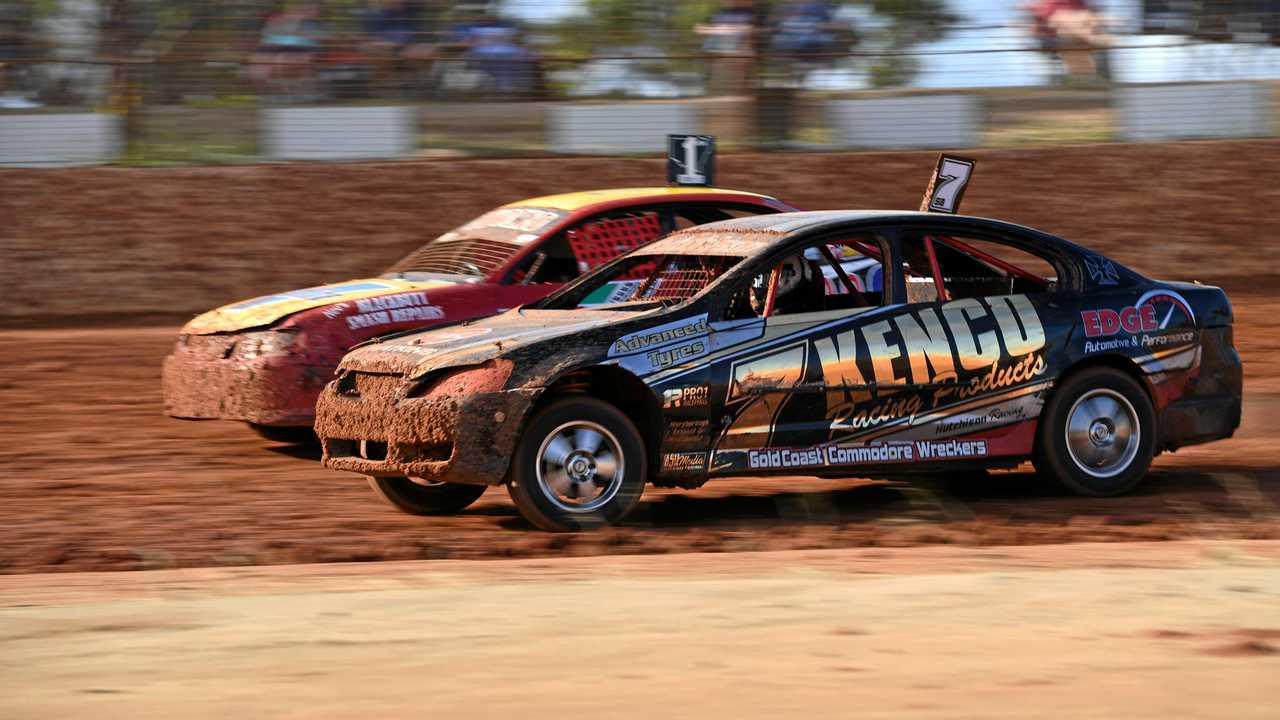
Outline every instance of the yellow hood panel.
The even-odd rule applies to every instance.
[[[354,280],[264,296],[224,306],[197,316],[182,329],[186,334],[205,334],[236,331],[268,325],[294,313],[329,305],[397,292],[419,290],[449,286],[454,283],[439,280],[415,281],[396,279],[375,278]]]

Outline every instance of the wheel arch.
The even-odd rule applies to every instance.
[[[1155,394],[1151,383],[1134,360],[1126,356],[1110,353],[1085,357],[1070,366],[1056,378],[1045,402],[1045,407],[1054,398],[1065,381],[1077,374],[1096,368],[1109,368],[1120,372],[1134,379],[1141,388],[1155,409]],[[1036,431],[1033,447],[1033,455],[1038,455],[1041,450],[1041,433]],[[1159,413],[1156,412],[1156,433],[1159,438]]]
[[[597,365],[565,371],[550,383],[526,416],[526,421],[545,406],[562,398],[576,394],[589,396],[613,405],[634,423],[641,436],[650,469],[656,467],[663,431],[661,404],[656,394],[636,375],[615,365]]]

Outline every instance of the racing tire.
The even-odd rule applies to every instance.
[[[419,484],[405,477],[369,477],[368,482],[375,494],[389,505],[405,513],[420,516],[440,516],[457,514],[475,502],[487,489],[486,485],[449,483]]]
[[[311,426],[276,426],[248,423],[250,428],[263,439],[273,442],[288,444],[306,444],[317,443],[318,439]]]
[[[1046,406],[1038,430],[1037,452],[1032,461],[1041,477],[1051,478],[1079,495],[1098,497],[1116,496],[1132,490],[1144,477],[1154,456],[1158,429],[1152,403],[1145,390],[1134,378],[1118,370],[1098,366],[1070,376],[1058,386]]]
[[[632,421],[611,404],[590,397],[574,396],[552,402],[532,416],[517,445],[507,485],[509,493],[522,516],[539,528],[554,532],[572,532],[602,527],[619,521],[635,508],[643,491],[647,474],[647,462],[644,441]]]

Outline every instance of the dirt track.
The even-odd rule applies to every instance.
[[[718,481],[694,493],[651,491],[625,527],[583,536],[554,536],[532,530],[518,517],[503,490],[493,489],[460,518],[424,519],[401,515],[380,504],[358,477],[328,472],[316,464],[313,449],[267,445],[239,424],[182,422],[161,417],[158,368],[173,339],[173,328],[4,331],[0,336],[5,351],[0,361],[0,488],[0,573],[349,561],[585,555],[944,544],[994,545],[1185,538],[1280,538],[1280,447],[1271,436],[1280,411],[1280,303],[1262,294],[1236,294],[1237,338],[1246,365],[1246,416],[1242,433],[1230,441],[1160,458],[1151,479],[1136,496],[1089,501],[1055,493],[1027,473],[1000,474],[991,479],[961,478],[928,486],[897,486],[856,481],[780,480]]]
[[[587,558],[559,561],[439,562],[0,577],[1,718],[214,718],[633,717],[1100,718],[1274,718],[1280,687],[1280,541],[1196,541],[981,549],[936,548],[686,555],[676,564],[663,557]]]

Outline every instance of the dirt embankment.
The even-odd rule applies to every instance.
[[[572,159],[458,160],[352,165],[263,165],[231,168],[153,169],[0,170],[0,325],[70,323],[155,316],[173,319],[256,294],[376,273],[427,239],[502,202],[553,192],[662,182],[663,164],[658,159]],[[966,211],[1032,225],[1087,244],[1149,274],[1239,285],[1247,278],[1278,273],[1268,262],[1275,254],[1272,209],[1280,205],[1280,163],[1268,160],[1280,152],[1280,140],[1142,145],[1105,145],[972,152],[981,165],[966,199]],[[933,162],[934,152],[726,155],[719,162],[723,185],[771,193],[807,209],[847,207],[915,208]]]

